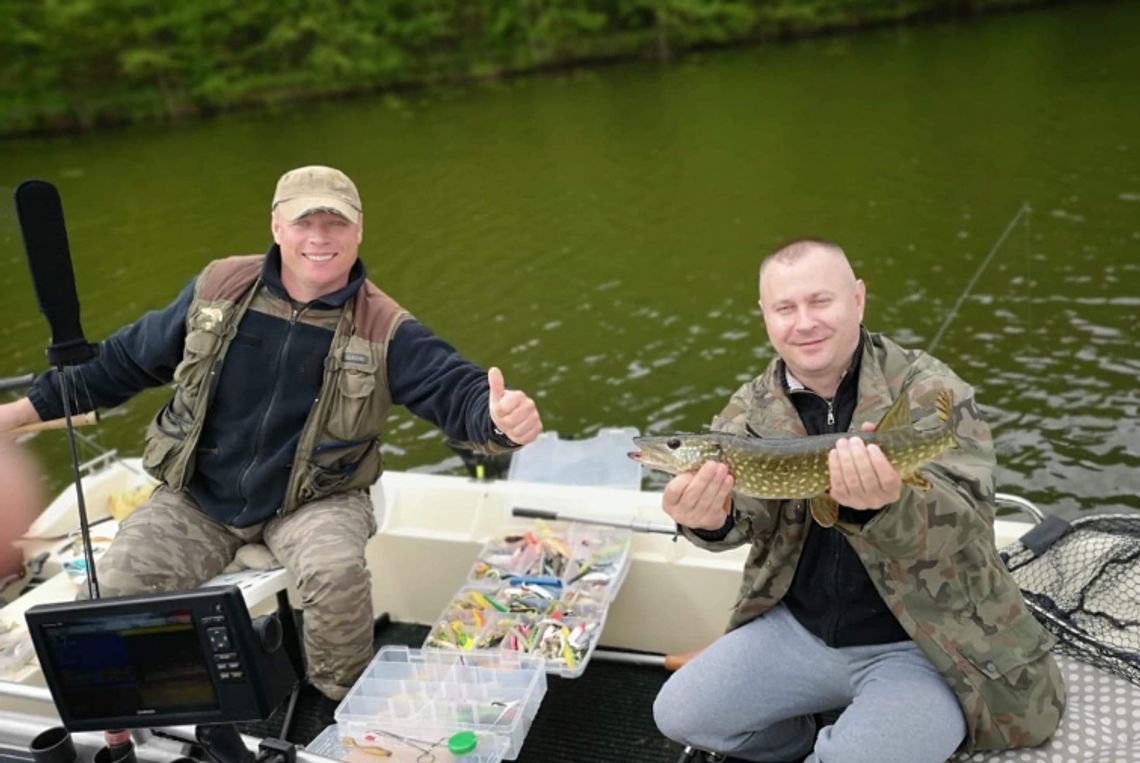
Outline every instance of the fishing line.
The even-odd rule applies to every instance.
[[[1024,218],[1025,264],[1025,273],[1027,292],[1025,302],[1026,308],[1025,319],[1027,334],[1027,345],[1032,344],[1033,330],[1033,288],[1032,271],[1031,234],[1030,228],[1031,222],[1031,215],[1027,214]]]
[[[98,456],[117,462],[129,471],[141,476],[146,476],[144,472],[129,463],[124,459],[118,456],[117,451],[101,446],[94,438],[75,431],[76,436],[92,451]],[[89,404],[88,409],[94,409],[93,400],[82,366],[74,366],[74,375],[82,382],[82,389]],[[78,407],[79,385],[72,381],[73,387],[76,391],[76,404]]]
[[[1027,215],[1032,211],[1028,202],[1024,202],[1007,225],[1004,231],[976,270],[965,288],[951,309],[926,350],[927,354],[933,354],[934,350],[938,345],[947,329],[957,316],[962,306],[985,269],[1000,249],[1023,215]],[[1028,224],[1026,230],[1028,236]]]
[[[59,369],[59,373],[68,375],[67,384],[60,378],[61,394],[66,387],[72,393],[69,398],[74,409],[79,410],[81,397],[86,397],[88,403],[92,403],[92,397],[82,366],[71,366]],[[93,437],[73,428],[73,434],[78,441],[97,457],[118,463],[130,472],[142,476],[147,476],[144,471],[136,467],[119,455],[117,451],[103,446]],[[13,382],[13,389],[18,385],[28,387],[34,380],[34,375],[30,374],[26,377],[20,377],[7,380]],[[92,404],[85,407],[92,410],[96,406]],[[86,469],[95,463],[83,464]]]

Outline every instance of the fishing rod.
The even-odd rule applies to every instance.
[[[67,432],[87,574],[88,595],[91,600],[100,598],[88,519],[84,497],[77,445],[76,421],[72,414],[72,400],[78,391],[69,370],[94,358],[99,347],[86,341],[80,322],[80,310],[60,196],[54,185],[42,180],[26,180],[15,189],[15,207],[24,242],[33,283],[40,309],[50,325],[51,341],[46,351],[47,361],[57,369],[64,412],[64,426]]]
[[[563,521],[627,529],[637,532],[653,534],[666,534],[672,536],[677,534],[676,526],[641,520],[635,517],[621,520],[610,520],[588,515],[580,515],[541,509],[521,507],[513,507],[511,511],[512,516],[520,518],[537,519],[552,521]]]
[[[117,450],[107,448],[90,435],[75,431],[74,436],[86,447],[95,454],[95,458],[80,465],[80,470],[90,470],[97,464],[114,462],[131,472],[141,476],[147,476],[144,472],[118,454]],[[19,435],[66,428],[66,418],[59,418],[46,421],[27,424],[8,431],[9,434]],[[36,377],[34,372],[22,375],[0,378],[0,393],[23,391],[32,386]],[[72,417],[72,423],[75,427],[92,425],[102,422],[102,415],[94,411]]]
[[[66,428],[67,422],[66,418],[60,418],[23,425],[10,430],[6,433],[15,435],[62,429]],[[0,393],[20,391],[24,391],[34,383],[35,374],[30,373],[20,376],[0,378]],[[100,456],[112,458],[130,469],[130,465],[117,456],[116,451],[105,448],[92,438],[76,431],[76,437]],[[96,424],[102,421],[101,415],[96,411],[91,411],[86,413],[73,416],[71,420],[73,426],[77,427]]]
[[[946,331],[957,316],[962,306],[985,269],[996,255],[1022,216],[1030,214],[1032,210],[1029,204],[1026,200],[1017,211],[987,255],[980,264],[942,323],[931,342],[926,349],[927,354],[933,354],[934,350],[938,345]]]

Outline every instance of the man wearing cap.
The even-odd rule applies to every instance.
[[[309,166],[286,172],[277,185],[270,219],[274,243],[264,255],[230,257],[212,262],[164,309],[151,312],[104,340],[98,358],[80,368],[81,410],[120,404],[145,388],[174,382],[173,395],[148,427],[142,464],[161,484],[152,497],[126,519],[97,568],[103,596],[192,588],[222,572],[244,543],[263,542],[292,574],[303,601],[309,679],[327,698],[341,699],[371,658],[373,618],[364,546],[377,529],[368,490],[383,471],[379,440],[389,408],[396,403],[440,427],[449,438],[486,452],[502,451],[536,440],[542,425],[535,403],[522,391],[506,390],[500,370],[486,372],[466,360],[368,280],[358,254],[363,228],[362,206],[355,185],[344,173],[328,167]],[[39,376],[27,398],[0,407],[0,433],[24,423],[63,415],[56,371]]]

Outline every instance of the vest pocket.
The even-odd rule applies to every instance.
[[[359,426],[362,419],[368,414],[369,406],[376,384],[375,367],[357,367],[345,366],[340,372],[337,382],[338,394],[332,404],[328,426],[330,434],[334,437],[350,440],[361,432]]]
[[[188,332],[185,340],[183,358],[174,373],[174,381],[180,389],[185,402],[192,410],[192,403],[202,391],[204,381],[209,378],[210,362],[216,355],[221,345],[223,337],[212,329],[194,329]]]
[[[302,495],[302,500],[311,500],[343,489],[355,479],[361,466],[366,460],[378,456],[378,439],[373,437],[349,441],[334,440],[319,444],[313,450],[309,463],[310,478],[306,482],[308,496]]]
[[[166,431],[159,423],[166,409],[164,408],[152,422],[148,428],[145,437],[145,447],[142,460],[143,467],[149,474],[157,479],[164,480],[165,468],[175,451],[184,442],[184,437],[177,437]]]

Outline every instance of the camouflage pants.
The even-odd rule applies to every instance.
[[[116,537],[96,567],[103,597],[194,588],[222,572],[243,543],[263,542],[291,574],[299,591],[304,612],[304,639],[309,681],[330,699],[342,699],[371,658],[373,621],[369,572],[363,555],[366,542],[377,530],[368,491],[354,491],[311,502],[292,513],[249,528],[236,528],[217,522],[202,512],[188,495],[160,485],[149,500],[124,520]]]

